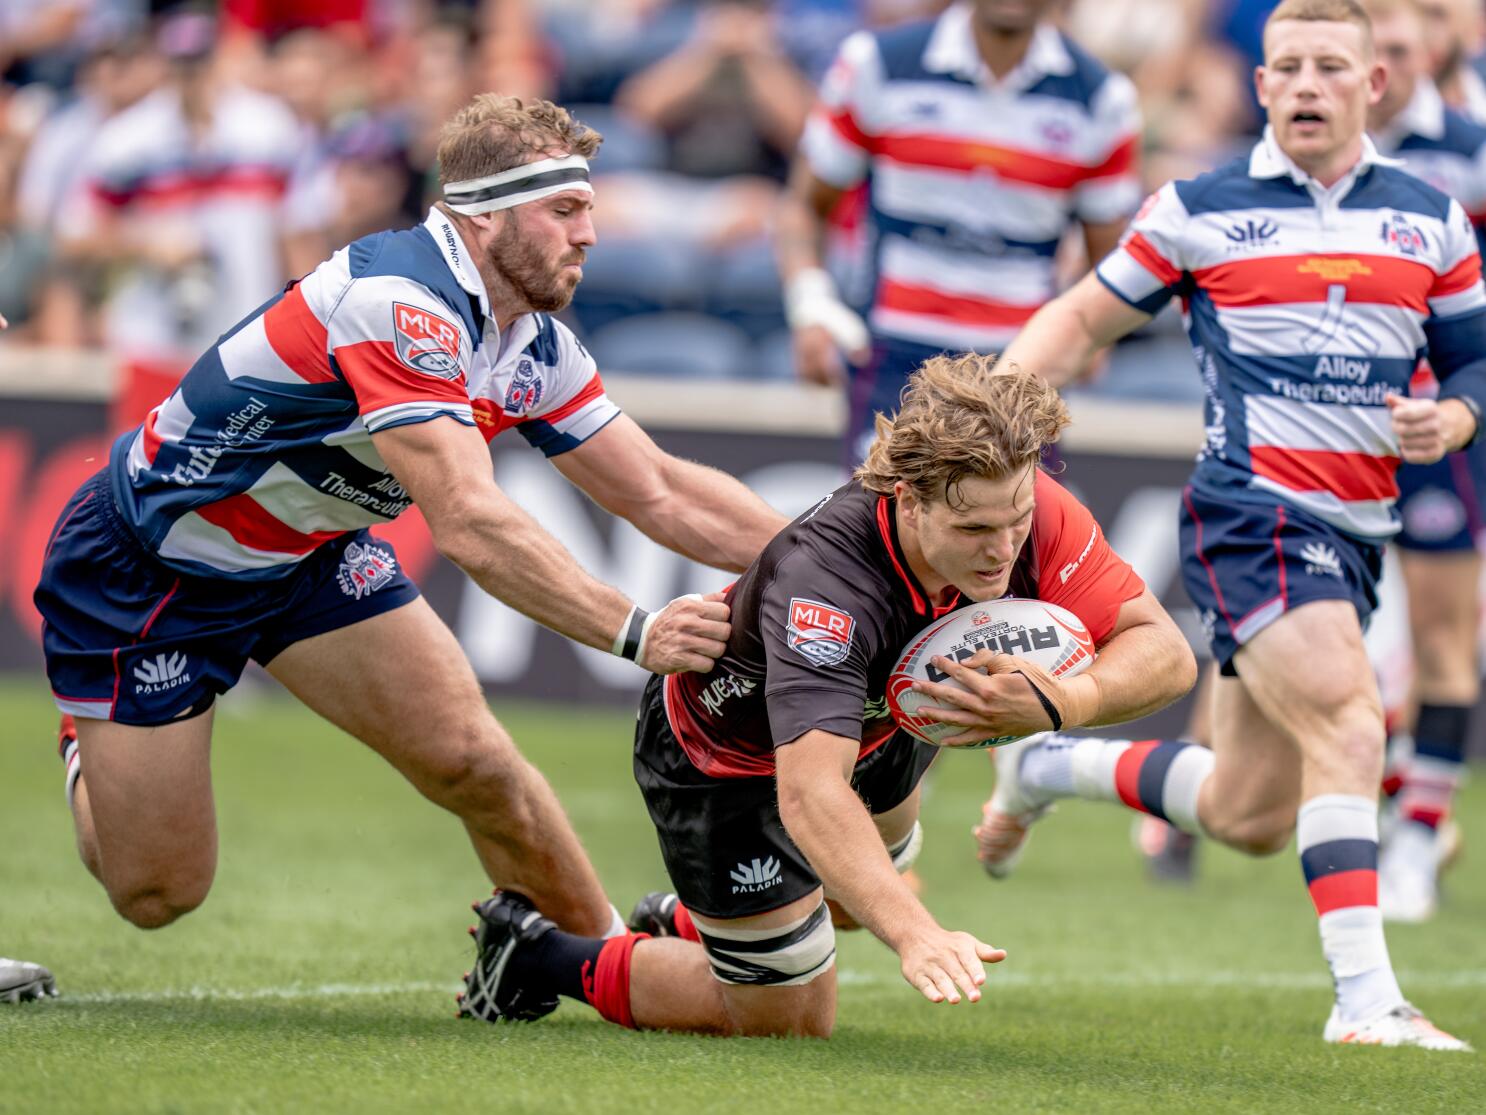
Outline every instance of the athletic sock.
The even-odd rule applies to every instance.
[[[59,725],[58,742],[59,754],[64,764],[65,776],[65,793],[69,810],[73,809],[77,782],[81,775],[79,747],[74,718],[68,714],[63,714]]]
[[[1433,831],[1447,818],[1463,771],[1465,745],[1471,711],[1469,707],[1427,704],[1421,706],[1417,720],[1413,755],[1404,767],[1402,782],[1397,799],[1401,819],[1422,825]]]
[[[1148,740],[1143,741],[1109,740],[1052,733],[1023,753],[1019,774],[1024,789],[1049,801],[1062,797],[1115,801],[1159,818],[1192,835],[1203,835],[1197,812],[1198,794],[1214,766],[1213,752],[1198,745],[1178,741]]]
[[[555,993],[592,1005],[605,1019],[629,1028],[635,1028],[629,1002],[631,957],[636,943],[648,934],[628,934],[620,937],[588,938],[553,929],[513,954],[509,962],[511,977],[539,992]]]
[[[564,995],[584,1002],[589,1001],[584,986],[584,974],[596,964],[602,949],[610,938],[589,938],[553,929],[532,942],[516,949],[509,961],[512,977],[536,990]]]
[[[1345,1021],[1362,1021],[1375,1017],[1404,1002],[1389,958],[1377,896],[1378,824],[1376,801],[1363,795],[1320,795],[1301,804],[1297,819],[1297,842],[1307,886],[1317,912],[1323,951],[1333,977],[1339,1014]]]

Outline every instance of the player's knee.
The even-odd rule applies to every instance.
[[[1238,818],[1216,825],[1208,825],[1209,835],[1234,850],[1253,857],[1267,857],[1283,851],[1289,844],[1294,828],[1293,810],[1288,816],[1276,810],[1262,815]]]
[[[824,899],[801,919],[769,931],[771,935],[762,937],[759,930],[736,929],[712,924],[698,927],[713,976],[725,986],[777,990],[782,994],[771,996],[767,1010],[729,1011],[736,1033],[747,1035],[829,1036],[834,1020],[833,1004],[821,1001],[820,995],[782,993],[806,988],[835,967],[835,933]]]
[[[206,883],[184,884],[155,884],[110,891],[110,899],[117,912],[126,920],[140,929],[163,928],[199,907],[205,900],[210,884],[209,879]]]
[[[446,737],[437,757],[431,760],[424,769],[425,791],[436,801],[462,816],[471,811],[502,808],[511,804],[506,799],[519,796],[525,764],[510,740],[493,720],[488,718],[483,723],[476,720]]]

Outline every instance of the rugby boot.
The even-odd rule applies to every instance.
[[[1405,1002],[1374,1018],[1363,1022],[1343,1022],[1334,1007],[1324,1031],[1324,1040],[1329,1043],[1392,1046],[1409,1046],[1438,1051],[1474,1052],[1472,1045],[1441,1030],[1428,1021],[1416,1007]]]
[[[0,1003],[19,1003],[59,996],[54,977],[48,969],[37,964],[0,957]]]
[[[1020,780],[1020,765],[1025,752],[1045,737],[1037,734],[994,749],[993,756],[996,773],[996,784],[992,795],[983,807],[981,822],[971,830],[977,844],[978,859],[988,875],[998,879],[1008,876],[1019,860],[1028,838],[1030,826],[1051,810],[1051,803],[1029,797]]]
[[[676,924],[675,915],[679,900],[677,894],[664,892],[649,892],[635,904],[626,921],[626,926],[631,932],[648,934],[653,937],[676,937],[680,935]]]
[[[540,914],[526,898],[514,893],[497,891],[494,897],[472,906],[479,917],[479,925],[473,929],[477,953],[475,965],[465,976],[465,991],[457,996],[460,1018],[480,1018],[488,1022],[509,1021],[533,1021],[551,1013],[558,1005],[557,995],[535,993],[511,975],[508,969],[513,956],[524,947],[556,928],[554,922]]]

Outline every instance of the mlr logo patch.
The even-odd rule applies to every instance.
[[[459,331],[454,324],[424,309],[394,301],[394,338],[399,358],[415,371],[447,380],[457,379],[461,373],[459,362]]]
[[[817,666],[834,666],[844,661],[848,655],[855,626],[855,619],[847,612],[813,600],[792,597],[789,607],[789,617],[786,633],[789,647]]]

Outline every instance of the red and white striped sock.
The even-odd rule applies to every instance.
[[[1215,763],[1212,752],[1200,746],[1175,740],[1109,740],[1050,733],[1046,740],[1030,747],[1023,756],[1019,771],[1023,786],[1035,797],[1055,798],[1075,796],[1086,799],[1116,801],[1157,817],[1192,835],[1203,835],[1196,811],[1200,789],[1212,772]]]
[[[1389,956],[1377,896],[1378,824],[1376,800],[1356,795],[1331,794],[1314,797],[1302,804],[1297,817],[1297,842],[1304,876],[1318,916],[1323,951],[1335,983],[1338,1011],[1345,1021],[1360,1021],[1375,1017],[1404,1002]]]

